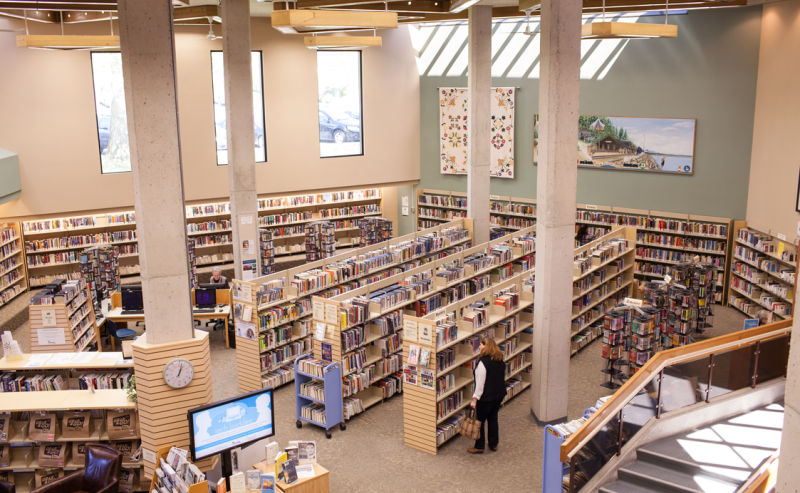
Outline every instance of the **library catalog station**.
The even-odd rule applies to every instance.
[[[595,493],[791,493],[800,486],[800,341],[792,345],[800,236],[800,165],[795,144],[800,110],[800,0],[0,0],[0,493],[406,493],[410,492]]]

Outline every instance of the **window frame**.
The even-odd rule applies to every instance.
[[[101,175],[114,175],[132,172],[132,161],[131,164],[131,169],[124,171],[111,171],[107,172],[103,170],[102,152],[102,148],[99,131],[99,116],[97,112],[97,90],[96,81],[94,75],[94,60],[93,58],[94,54],[110,54],[117,53],[121,55],[121,51],[90,51],[90,66],[92,77],[93,99],[93,110],[95,114],[96,132],[97,137],[98,153]]]
[[[321,148],[319,149],[320,159],[344,158],[349,157],[357,157],[365,155],[365,126],[364,122],[363,85],[363,54],[362,50],[332,50],[334,49],[322,50],[317,49],[317,54],[321,52],[343,53],[344,52],[358,52],[359,80],[359,100],[360,122],[361,129],[360,136],[361,152],[358,154],[352,154],[329,156],[322,156]],[[318,113],[322,111],[320,107],[319,96],[319,89],[318,58],[316,59],[317,83],[317,87]],[[319,121],[318,123],[318,141],[321,146],[322,142],[319,138]]]
[[[259,53],[261,72],[261,93],[262,97],[261,104],[262,108],[261,119],[264,141],[264,161],[254,160],[255,164],[268,163],[266,120],[265,92],[264,87],[264,67],[263,50],[251,50],[251,54],[257,52]],[[214,131],[214,151],[216,166],[227,166],[228,163],[221,164],[219,162],[216,138],[216,120],[214,114],[212,116]],[[213,60],[213,53],[224,53],[224,50],[210,50],[209,54],[212,72],[211,82],[212,86],[211,96],[212,94],[212,111],[214,106]],[[226,122],[226,146],[227,144],[227,120]],[[256,122],[254,113],[254,132]],[[224,95],[224,87],[223,92]]]

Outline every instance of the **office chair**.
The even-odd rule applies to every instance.
[[[134,330],[125,328],[121,329],[118,329],[116,323],[109,319],[106,322],[109,335],[110,335],[119,343],[121,348],[121,341],[124,339],[128,339],[137,335],[137,334]]]
[[[15,485],[12,483],[8,483],[1,481],[0,482],[0,493],[15,493]]]

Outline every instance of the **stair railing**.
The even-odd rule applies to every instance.
[[[660,418],[662,413],[704,401],[708,403],[716,397],[777,378],[785,378],[787,369],[792,320],[788,319],[747,330],[737,332],[657,353],[635,373],[584,423],[561,445],[560,460],[569,466],[569,492],[574,493],[595,476],[612,457],[620,455],[624,446],[647,421]]]

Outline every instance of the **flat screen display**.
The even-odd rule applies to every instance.
[[[121,303],[123,309],[143,309],[143,298],[142,291],[138,290],[123,290],[121,293]]]
[[[195,292],[195,305],[216,305],[216,290],[210,289],[196,289]]]
[[[274,412],[272,387],[244,394],[240,396],[190,410],[188,414],[190,433],[190,450],[194,462],[274,435]]]

